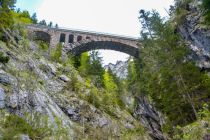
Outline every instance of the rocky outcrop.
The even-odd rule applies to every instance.
[[[82,139],[86,138],[93,139],[122,139],[126,137],[131,137],[131,136],[128,132],[132,132],[132,138],[133,139],[149,140],[150,138],[146,132],[138,134],[138,130],[142,127],[138,121],[127,111],[114,106],[111,113],[115,115],[114,117],[104,111],[105,110],[95,106],[89,102],[87,98],[91,91],[91,89],[87,87],[85,81],[71,65],[54,62],[44,55],[42,55],[42,50],[40,50],[38,45],[34,42],[27,40],[29,44],[17,44],[19,48],[17,48],[11,44],[9,48],[6,44],[0,41],[0,50],[4,53],[8,51],[10,59],[6,65],[0,65],[0,108],[6,112],[11,114],[15,114],[27,120],[30,116],[34,116],[37,114],[47,116],[49,124],[53,130],[53,132],[60,129],[65,129],[68,138],[73,139]],[[21,139],[30,139],[27,134],[21,135]],[[2,124],[0,124],[0,137],[2,137],[3,132]],[[53,135],[50,139],[56,139]],[[62,135],[58,137],[62,140]],[[79,91],[77,93],[75,89]],[[58,121],[62,123],[57,123]]]
[[[203,20],[203,12],[199,7],[200,2],[195,1],[195,2],[189,4],[188,8],[188,13],[185,18],[183,24],[179,25],[178,27],[178,31],[183,38],[187,41],[189,42],[189,47],[192,51],[193,52],[192,57],[192,59],[196,61],[197,66],[208,70],[210,67],[210,28],[205,25],[202,24]]]
[[[159,112],[155,109],[153,105],[151,105],[146,97],[137,97],[137,105],[134,111],[134,116],[139,119],[139,120],[143,125],[146,129],[150,136],[155,140],[167,140],[167,139],[164,135],[162,131],[162,127],[164,123],[164,119],[160,112]]]
[[[105,69],[111,69],[114,74],[118,77],[122,79],[125,79],[127,77],[128,73],[128,61],[117,61],[116,64],[109,63],[109,64],[105,66]]]

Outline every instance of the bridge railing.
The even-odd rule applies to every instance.
[[[62,27],[57,27],[59,28],[46,26],[36,24],[33,24],[29,25],[29,26],[41,28],[58,30],[67,31],[77,32],[87,34],[98,35],[112,37],[120,39],[130,40],[134,41],[138,41],[139,39],[137,37],[133,37],[129,36],[121,35],[114,34],[102,32],[98,32],[85,30],[77,29]]]

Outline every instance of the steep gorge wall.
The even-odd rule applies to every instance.
[[[193,55],[192,54],[192,59],[196,61],[197,66],[198,66],[209,71],[210,69],[210,27],[204,24],[204,16],[203,18],[204,11],[199,7],[200,5],[199,1],[194,3],[190,3],[189,6],[188,12],[186,16],[183,20],[184,20],[182,24],[178,26],[178,31],[183,38],[184,39],[189,43],[189,47],[192,51]]]

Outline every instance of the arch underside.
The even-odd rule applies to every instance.
[[[93,41],[83,44],[80,45],[72,49],[70,52],[75,55],[80,55],[81,53],[89,51],[94,50],[102,49],[113,50],[125,53],[130,55],[134,57],[138,57],[139,53],[139,49],[135,47],[130,46],[122,43],[109,41]]]
[[[34,40],[40,40],[45,42],[50,43],[51,38],[50,34],[47,33],[43,31],[36,31],[32,32],[34,33]]]

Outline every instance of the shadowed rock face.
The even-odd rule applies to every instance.
[[[182,25],[179,25],[178,30],[179,33],[183,38],[184,39],[189,42],[189,47],[192,51],[192,59],[196,61],[197,66],[208,71],[209,71],[210,65],[210,30],[207,28],[203,26],[201,26],[203,13],[196,4],[189,4],[188,15],[186,16]]]
[[[45,32],[41,31],[35,31],[34,34],[34,40],[40,40],[50,43],[51,38],[49,34]]]
[[[164,135],[162,131],[162,127],[164,123],[164,119],[160,112],[157,111],[152,104],[151,105],[146,97],[138,97],[136,98],[137,102],[137,105],[134,111],[134,115],[142,124],[146,129],[149,134],[152,138],[154,140],[167,140],[167,139]]]

